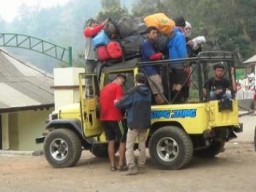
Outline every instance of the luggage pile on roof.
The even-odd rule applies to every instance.
[[[140,57],[140,52],[141,46],[143,42],[146,37],[146,33],[147,27],[151,26],[155,26],[159,31],[161,35],[159,36],[164,36],[164,42],[167,36],[171,33],[175,25],[175,22],[169,18],[163,13],[156,13],[148,16],[143,19],[134,18],[129,16],[125,16],[121,18],[117,22],[110,20],[101,32],[96,35],[93,39],[93,44],[97,55],[97,59],[102,62],[110,61],[114,62],[118,62],[135,58]]]

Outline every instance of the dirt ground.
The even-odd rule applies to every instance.
[[[133,176],[126,176],[124,172],[110,172],[109,169],[108,159],[104,159],[96,158],[87,151],[84,151],[80,160],[76,167],[61,169],[54,169],[48,164],[43,156],[23,156],[0,154],[0,192],[64,192],[68,191],[73,192],[125,192],[142,191],[165,192],[175,191],[188,192],[203,192],[207,191],[214,192],[228,192],[226,191],[239,192],[243,191],[250,192],[256,191],[256,153],[254,149],[253,139],[254,135],[254,128],[256,125],[256,116],[247,116],[241,118],[241,122],[245,123],[244,132],[238,135],[238,139],[230,141],[226,146],[226,150],[213,159],[202,159],[194,157],[191,163],[185,169],[174,171],[159,170],[150,161],[148,156],[146,173]]]

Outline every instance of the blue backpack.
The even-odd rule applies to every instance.
[[[94,48],[98,48],[96,47],[103,45],[107,45],[110,41],[110,40],[108,36],[105,32],[106,31],[102,30],[92,39],[92,41]]]

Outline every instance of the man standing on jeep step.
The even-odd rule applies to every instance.
[[[101,119],[104,129],[108,143],[108,153],[111,166],[110,169],[112,171],[118,170],[122,171],[126,168],[125,163],[125,148],[126,132],[123,125],[123,115],[121,111],[114,106],[114,101],[119,100],[123,95],[123,90],[122,86],[124,85],[127,77],[121,74],[118,74],[113,81],[105,86],[101,89],[100,93]],[[115,162],[115,141],[119,143],[119,165],[120,166],[116,167]]]

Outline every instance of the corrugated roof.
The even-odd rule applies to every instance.
[[[53,89],[50,88],[53,86],[53,76],[47,72],[43,71],[32,65],[28,63],[23,62],[9,54],[9,53],[1,49],[0,50],[0,112],[6,112],[20,110],[35,109],[39,109],[47,107],[54,107],[54,98]]]

